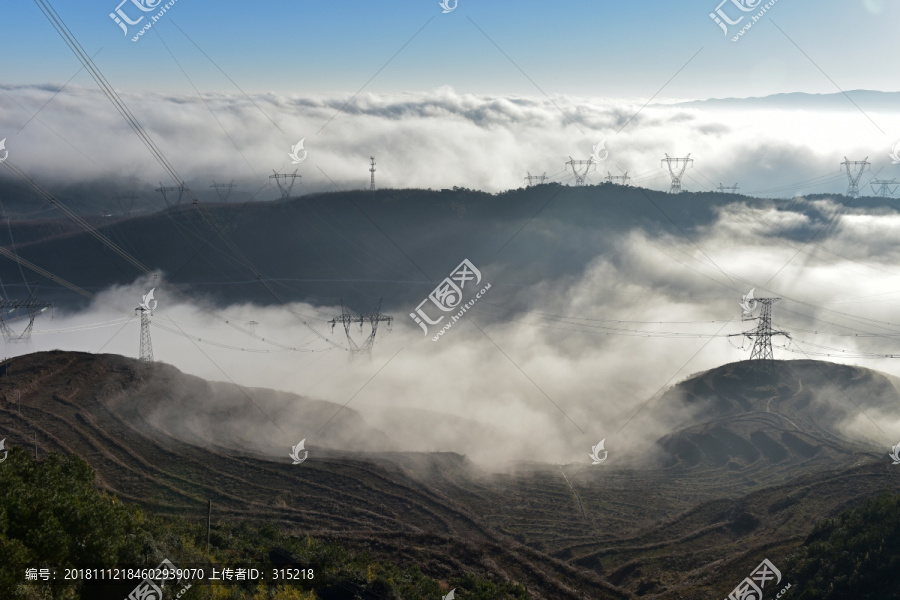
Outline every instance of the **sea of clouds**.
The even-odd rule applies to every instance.
[[[613,250],[595,258],[578,278],[531,285],[510,312],[501,280],[491,276],[495,289],[435,344],[406,316],[414,306],[384,306],[400,315],[393,332],[379,337],[372,358],[350,360],[346,352],[331,350],[283,308],[235,304],[218,311],[238,323],[259,322],[258,334],[313,352],[259,352],[269,348],[212,318],[205,307],[158,291],[160,306],[154,317],[153,341],[156,358],[204,378],[294,392],[356,410],[405,450],[460,452],[486,465],[518,460],[583,461],[590,447],[606,437],[610,451],[637,454],[695,414],[696,407],[659,405],[652,399],[667,386],[694,373],[748,356],[740,338],[709,337],[743,331],[738,301],[751,287],[784,298],[776,310],[776,324],[794,330],[792,346],[775,350],[779,358],[804,358],[816,352],[900,376],[895,355],[900,322],[895,309],[900,287],[897,245],[900,217],[819,200],[817,210],[834,216],[833,227],[809,244],[793,235],[809,218],[800,200],[793,211],[734,202],[692,239],[652,235],[639,227],[621,233]],[[897,173],[887,154],[896,141],[869,123],[872,118],[886,131],[900,131],[900,116],[848,111],[706,110],[663,101],[641,108],[645,101],[575,98],[495,98],[458,93],[448,88],[425,93],[348,97],[257,95],[208,95],[203,98],[121,94],[187,183],[201,190],[212,180],[235,182],[261,199],[276,197],[267,175],[299,168],[304,192],[367,187],[369,156],[377,156],[379,187],[463,187],[498,191],[521,186],[525,173],[547,173],[563,183],[567,157],[585,159],[602,139],[610,155],[588,179],[596,182],[606,170],[642,176],[645,187],[668,189],[660,158],[690,154],[696,161],[684,182],[688,191],[739,182],[743,191],[778,189],[776,196],[847,189],[838,165],[844,158],[873,160],[871,175],[889,179]],[[161,169],[100,93],[79,87],[2,87],[0,122],[11,162],[42,183],[57,184],[131,175],[150,186],[163,179]],[[39,318],[32,344],[7,347],[7,354],[55,348],[136,355],[139,323],[113,306],[130,306],[155,283],[144,277],[127,286],[108,289],[85,311]],[[853,425],[876,449],[900,433],[900,415],[875,415],[882,431],[866,430],[868,417]],[[340,306],[295,306],[323,335]],[[302,138],[308,156],[293,167],[287,152]],[[314,447],[318,422],[295,435]],[[478,265],[490,276],[491,265]]]
[[[282,307],[236,304],[215,310],[233,323],[258,322],[257,335],[303,350],[282,352],[211,317],[209,306],[170,294],[151,277],[103,291],[86,311],[39,316],[31,344],[6,345],[9,354],[56,348],[137,356],[139,323],[127,310],[154,284],[159,305],[150,321],[155,358],[191,374],[231,384],[288,391],[361,413],[369,425],[385,433],[399,450],[456,451],[486,465],[499,466],[511,461],[581,462],[595,443],[607,438],[607,449],[633,458],[646,453],[655,440],[696,418],[701,407],[661,402],[658,393],[692,374],[749,357],[751,339],[724,336],[754,329],[756,321],[741,321],[740,297],[755,285],[757,296],[776,295],[783,298],[775,307],[774,325],[793,336],[774,339],[776,359],[817,359],[853,364],[900,376],[898,298],[900,294],[900,254],[894,241],[900,232],[900,216],[842,207],[822,199],[817,207],[835,220],[828,233],[801,241],[785,234],[808,222],[801,200],[788,212],[736,202],[721,209],[714,222],[689,240],[677,235],[650,234],[639,227],[621,233],[610,250],[590,261],[580,276],[515,288],[504,284],[516,276],[489,262],[478,266],[493,288],[436,343],[407,316],[415,308],[386,300],[384,311],[396,317],[392,332],[380,329],[372,356],[351,358],[346,351],[333,349],[299,320],[304,318],[319,334],[346,345],[340,326],[333,335],[327,321],[342,312],[340,306],[294,304],[291,312]],[[846,430],[876,451],[900,434],[900,413],[854,411]],[[334,446],[316,434],[323,425],[319,417],[291,434],[311,446]],[[827,380],[805,383],[830,389]],[[257,429],[260,416],[247,404]],[[10,323],[17,332],[25,323]],[[362,341],[355,325],[350,332]]]
[[[489,97],[442,88],[429,92],[355,96],[213,93],[196,96],[119,93],[124,101],[189,186],[204,200],[215,197],[208,184],[235,180],[242,194],[266,200],[278,195],[267,179],[274,172],[300,171],[303,192],[367,187],[369,180],[369,156],[376,156],[378,186],[436,188],[457,186],[494,191],[521,187],[526,174],[548,174],[553,181],[572,181],[566,160],[586,160],[601,141],[608,152],[596,152],[604,160],[593,166],[587,182],[602,182],[608,174],[628,173],[646,187],[667,190],[670,181],[660,162],[666,155],[696,159],[683,182],[685,189],[699,191],[739,183],[742,191],[789,197],[796,193],[846,191],[846,177],[839,172],[841,161],[869,158],[878,177],[897,175],[888,153],[900,139],[900,113],[875,112],[846,101],[846,110],[767,109],[764,104],[730,104],[716,108],[667,100],[552,97]],[[0,86],[0,136],[5,137],[10,160],[40,183],[63,184],[112,177],[134,177],[149,187],[171,182],[108,100],[93,88],[48,86]],[[288,152],[302,139],[307,155],[303,163],[293,164]]]

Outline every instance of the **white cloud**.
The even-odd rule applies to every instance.
[[[838,171],[844,156],[887,163],[888,148],[894,144],[857,112],[828,112],[687,108],[664,102],[645,107],[620,134],[615,132],[640,110],[643,101],[566,97],[485,97],[442,88],[431,92],[384,95],[361,94],[347,103],[347,96],[266,94],[253,97],[266,116],[243,96],[217,93],[204,96],[208,107],[195,96],[120,94],[188,184],[209,194],[209,182],[236,179],[246,193],[265,185],[272,170],[293,170],[287,152],[302,137],[310,156],[300,167],[304,192],[333,189],[329,178],[343,188],[363,188],[368,182],[368,157],[374,154],[378,160],[377,185],[396,188],[461,186],[495,191],[522,186],[525,172],[550,174],[564,180],[567,157],[587,159],[593,145],[605,137],[611,155],[588,178],[595,183],[604,180],[607,170],[645,176],[646,186],[666,190],[669,181],[660,167],[660,158],[690,154],[696,161],[684,181],[684,188],[695,191],[739,181],[742,192],[760,191],[832,174],[829,185],[788,188],[779,193],[783,196],[812,191],[839,191],[847,188]],[[165,180],[164,173],[101,92],[72,86],[59,93],[21,133],[14,133],[57,92],[49,86],[6,87],[0,100],[6,108],[0,116],[0,129],[6,137],[11,160],[40,181],[69,182],[111,176],[135,176],[149,186]],[[900,132],[900,115],[875,115],[883,130]],[[274,188],[263,194],[264,199],[276,196]]]

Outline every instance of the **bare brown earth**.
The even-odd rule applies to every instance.
[[[157,513],[203,518],[208,498],[214,503],[214,518],[277,521],[298,534],[328,538],[394,560],[416,565],[439,580],[466,571],[522,583],[535,599],[723,597],[765,557],[778,564],[803,541],[817,519],[832,516],[885,489],[900,490],[900,469],[871,445],[842,436],[835,424],[852,411],[900,407],[900,397],[886,376],[863,369],[806,361],[780,362],[774,374],[761,378],[739,362],[699,375],[669,391],[679,402],[702,403],[704,418],[658,441],[662,452],[645,463],[586,470],[577,465],[564,466],[571,488],[556,465],[521,465],[508,474],[482,473],[459,455],[391,452],[390,437],[368,427],[352,409],[341,410],[324,431],[331,443],[311,448],[310,459],[295,467],[287,456],[289,434],[305,421],[323,424],[339,407],[269,390],[239,390],[183,374],[167,364],[143,364],[116,355],[46,352],[10,359],[0,365],[0,434],[11,445],[31,447],[36,436],[39,456],[53,451],[80,455],[96,469],[99,486]],[[366,452],[346,453],[329,448],[347,447],[345,435]],[[289,433],[280,433],[268,417]]]

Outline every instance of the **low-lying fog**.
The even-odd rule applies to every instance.
[[[382,311],[395,317],[392,332],[380,328],[371,357],[354,357],[327,344],[284,308],[235,305],[214,309],[234,323],[256,322],[257,335],[304,351],[283,351],[246,335],[210,316],[207,307],[181,301],[151,277],[136,279],[132,285],[104,290],[88,310],[73,315],[58,311],[38,316],[31,344],[6,345],[6,354],[58,349],[138,355],[139,321],[131,311],[154,284],[158,305],[150,322],[155,359],[204,378],[287,391],[357,411],[402,450],[455,451],[489,467],[519,460],[550,462],[586,461],[591,447],[605,437],[607,451],[633,455],[692,416],[696,409],[650,402],[635,420],[628,420],[661,390],[694,373],[749,357],[749,342],[723,336],[754,328],[756,321],[741,322],[740,297],[754,287],[756,297],[779,296],[773,319],[775,327],[791,331],[792,342],[776,337],[776,359],[812,358],[854,364],[900,376],[900,317],[896,309],[900,288],[897,237],[900,232],[900,215],[849,208],[836,215],[835,225],[806,245],[785,235],[808,220],[797,199],[789,212],[752,208],[738,201],[721,210],[715,223],[693,238],[652,236],[639,228],[622,232],[610,251],[596,257],[580,277],[550,282],[524,281],[501,262],[476,265],[491,288],[436,342],[424,334],[409,315],[417,306],[386,301]],[[900,412],[868,415],[888,434],[886,438],[860,415],[846,429],[868,439],[874,451],[900,441]],[[332,333],[327,321],[340,313],[340,306],[297,305],[291,307],[321,335],[347,347],[341,326]],[[290,437],[307,440],[307,448],[333,445],[315,436],[324,423],[310,422]],[[834,215],[841,208],[821,199],[818,208]],[[18,332],[25,324],[15,320],[10,324]],[[357,325],[350,332],[362,343]],[[271,439],[282,439],[273,425]],[[540,217],[528,226],[542,228]]]

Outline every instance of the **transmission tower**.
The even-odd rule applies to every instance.
[[[535,185],[540,185],[545,183],[547,179],[546,173],[539,175],[532,176],[529,171],[525,179],[529,187]]]
[[[289,198],[291,191],[296,179],[303,177],[297,174],[296,168],[293,173],[285,174],[281,174],[274,171],[272,176],[269,176],[269,179],[274,179],[276,182],[282,194],[282,198]],[[285,183],[281,183],[283,179]]]
[[[227,202],[233,188],[237,187],[232,181],[227,184],[218,184],[215,182],[209,187],[215,188],[218,196],[221,202]],[[225,190],[223,198],[223,193],[219,190]]]
[[[156,307],[158,303],[154,300],[154,295],[155,287],[148,294],[143,296],[141,304],[135,310],[135,312],[140,312],[141,324],[140,337],[139,360],[143,362],[153,362],[153,355],[149,325],[150,321],[148,317],[152,316],[152,312]]]
[[[380,311],[382,300],[380,299],[373,313],[363,314],[352,314],[344,305],[341,299],[342,315],[334,318],[330,321],[333,331],[336,324],[343,324],[350,349],[351,355],[370,354],[374,343],[379,323],[386,322],[389,329],[391,328],[393,317],[381,314]],[[361,345],[357,344],[352,337],[350,332],[350,328],[353,323],[358,323],[361,334],[365,323],[369,323],[371,328],[370,333]]]
[[[728,193],[732,194],[736,193],[739,188],[737,183],[732,186],[724,186],[721,182],[718,188],[717,188],[720,193]]]
[[[136,197],[133,191],[129,196],[123,195],[117,193],[114,198],[118,205],[123,216],[130,216]]]
[[[182,199],[185,192],[190,191],[183,182],[178,186],[163,186],[161,182],[159,187],[154,191],[160,192],[163,197],[167,207],[171,207],[172,205],[168,200],[167,193],[178,192],[178,198],[175,205],[180,205]]]
[[[610,183],[612,183],[625,186],[629,186],[631,179],[625,171],[623,175],[615,175],[615,176],[608,172],[607,181]]]
[[[375,191],[375,176],[376,168],[375,170],[376,163],[374,157],[370,157],[371,165],[369,170],[371,175],[370,178],[370,191]]]
[[[594,160],[590,158],[587,160],[574,160],[570,155],[570,159],[566,164],[567,166],[571,166],[575,177],[576,186],[580,186],[584,185],[584,181]],[[583,173],[579,168],[584,167]]]
[[[875,179],[871,184],[875,191],[875,195],[879,197],[892,197],[896,191],[899,184],[896,179],[886,180]]]
[[[661,166],[664,162],[668,167],[672,181],[669,194],[678,194],[682,192],[681,182],[685,169],[694,162],[689,153],[686,158],[671,158],[666,152],[666,158],[661,161]]]
[[[52,303],[35,299],[33,297],[34,287],[28,300],[23,300],[0,299],[0,331],[6,343],[25,342],[30,342],[34,320],[37,315],[52,307]],[[4,319],[4,315],[7,315],[22,309],[27,310],[29,320],[28,324],[22,333],[18,335],[14,334]]]
[[[790,333],[786,331],[776,331],[772,329],[772,305],[782,298],[755,298],[761,308],[756,329],[733,335],[742,336],[752,339],[754,343],[750,360],[763,361],[759,364],[765,371],[770,368],[774,359],[772,344],[772,337],[779,335],[791,339]]]
[[[867,159],[868,157],[862,161],[849,161],[845,155],[845,162],[840,165],[846,169],[849,183],[847,195],[852,198],[859,198],[859,182],[863,174],[868,168],[870,164]]]

